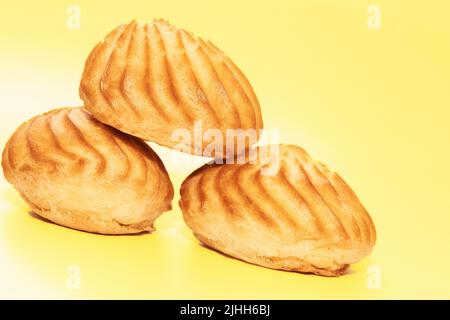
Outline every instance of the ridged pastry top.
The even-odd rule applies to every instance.
[[[5,147],[2,158],[2,166],[6,178],[18,191],[34,212],[58,224],[85,231],[108,234],[134,233],[151,230],[155,219],[163,212],[170,209],[173,196],[173,187],[163,164],[159,158],[145,142],[99,122],[84,108],[62,108],[39,115],[22,124],[11,137]]]
[[[205,41],[189,32],[175,27],[162,20],[155,20],[150,23],[141,24],[134,21],[118,27],[93,49],[86,62],[80,86],[80,95],[90,111],[101,121],[133,135],[171,147],[178,143],[170,138],[173,131],[180,128],[192,129],[195,121],[201,120],[204,130],[215,128],[225,133],[225,129],[259,129],[263,127],[259,103],[249,82],[236,65],[219,49],[209,41]]]
[[[318,268],[333,270],[357,261],[371,252],[376,240],[375,228],[369,215],[352,190],[337,173],[332,172],[319,162],[313,159],[300,147],[285,145],[279,145],[279,168],[275,175],[261,175],[261,169],[267,167],[272,158],[258,158],[257,164],[206,165],[191,174],[182,184],[180,205],[187,223],[201,239],[209,239],[213,243],[224,242],[221,247],[228,247],[225,252],[252,262],[256,261],[248,256],[242,257],[243,252],[256,252],[266,260],[294,257],[310,262]],[[331,275],[320,271],[308,270],[320,274]],[[261,149],[257,149],[258,155],[264,154]],[[229,246],[225,243],[231,242],[236,244]],[[295,268],[279,267],[295,270]]]
[[[148,182],[152,173],[161,171],[165,172],[164,166],[157,155],[143,141],[125,134],[97,121],[84,108],[65,108],[54,110],[44,114],[37,116],[21,125],[9,141],[4,151],[2,164],[8,179],[15,179],[10,173],[20,171],[25,173],[32,170],[39,172],[58,173],[62,174],[66,171],[73,175],[87,175],[93,178],[107,177],[114,180],[131,181],[144,185]]]

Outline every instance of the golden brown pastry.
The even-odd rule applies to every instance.
[[[376,240],[376,233],[372,220],[350,187],[335,173],[330,171],[321,163],[313,159],[300,147],[288,145],[279,145],[279,153],[272,151],[267,158],[261,157],[257,158],[254,163],[226,165],[207,164],[191,174],[182,184],[180,205],[186,222],[199,240],[208,246],[245,261],[271,268],[310,273],[326,276],[336,276],[344,273],[351,263],[355,263],[371,252]],[[260,170],[268,167],[278,163],[277,170],[266,172]],[[271,162],[275,154],[279,154],[279,158]],[[265,154],[260,147],[257,155]]]
[[[175,27],[162,20],[155,20],[150,23],[142,24],[135,22],[119,26],[92,50],[86,62],[80,85],[80,96],[91,113],[99,120],[129,134],[169,147],[193,154],[223,158],[229,155],[236,155],[253,143],[248,139],[235,153],[231,144],[215,150],[206,149],[208,145],[218,139],[214,134],[218,132],[225,139],[227,129],[253,129],[257,131],[263,127],[259,103],[255,94],[247,78],[229,58],[209,41],[205,41],[189,32]],[[204,133],[210,129],[216,130],[199,137],[198,143],[194,143],[194,125],[195,121]],[[190,134],[190,141],[182,135],[186,132]]]
[[[173,196],[173,188],[163,164],[156,154],[141,140],[118,131],[97,121],[83,108],[66,108],[54,110],[37,116],[21,125],[8,142],[2,155],[2,165],[5,177],[19,192],[34,212],[51,221],[64,226],[85,231],[106,234],[126,234],[152,230],[154,220],[163,212],[170,209]]]

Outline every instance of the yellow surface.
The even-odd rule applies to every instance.
[[[0,177],[0,298],[386,298],[450,298],[450,143],[450,3],[446,1],[285,1],[211,1],[91,1],[2,1],[0,15],[0,146],[20,123],[33,115],[58,106],[79,105],[78,85],[84,61],[91,48],[113,27],[134,18],[142,20],[163,17],[214,42],[228,53],[249,77],[260,100],[266,128],[280,128],[282,141],[300,145],[341,174],[355,190],[373,217],[378,231],[378,242],[372,255],[352,267],[351,274],[338,278],[327,278],[269,270],[228,258],[200,246],[184,224],[175,198],[173,211],[162,216],[156,223],[157,230],[154,234],[115,237],[87,234],[47,223],[29,215],[27,207],[14,190]],[[196,165],[177,165],[167,149],[156,148],[165,161],[177,191],[182,180]],[[72,2],[81,8],[81,30],[70,30],[66,27],[67,7]],[[381,30],[369,30],[367,9],[370,3],[377,3],[381,11]],[[370,265],[380,270],[380,289],[372,290],[367,285]],[[67,286],[71,264],[80,267],[80,289]]]

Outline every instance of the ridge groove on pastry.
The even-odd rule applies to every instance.
[[[106,64],[107,66],[102,77],[102,84],[103,94],[107,99],[110,105],[112,105],[114,110],[129,111],[135,117],[139,117],[138,109],[130,105],[123,90],[122,83],[128,60],[128,53],[132,36],[136,26],[136,22],[131,22],[125,29],[116,41],[115,46]]]
[[[59,151],[70,160],[76,160],[78,156],[74,153],[67,150],[63,147],[58,139],[57,133],[55,131],[53,127],[53,123],[54,117],[53,115],[49,115],[46,119],[46,124],[49,132],[50,132],[53,143],[53,144],[58,151]]]
[[[249,81],[242,72],[234,63],[228,56],[224,55],[222,51],[215,46],[212,42],[208,41],[207,46],[213,50],[215,54],[220,56],[222,60],[222,64],[228,69],[233,77],[242,89],[247,99],[254,105],[259,105],[258,100],[252,87]],[[262,127],[262,123],[261,112],[260,108],[255,108],[253,114],[254,120],[258,127]],[[202,39],[200,43],[205,43]]]
[[[237,81],[237,79],[233,79],[225,74],[223,69],[220,71],[220,64],[217,63],[217,54],[210,52],[202,39],[199,39],[199,47],[200,49],[206,57],[212,68],[220,84],[218,89],[218,96],[224,100],[221,102],[229,108],[233,110],[234,119],[230,121],[238,128],[257,128],[257,123],[255,120],[255,112],[249,108],[252,108],[252,102],[248,100],[240,103],[239,99],[242,95],[242,92],[245,92]],[[251,116],[254,121],[249,123],[243,123],[244,111],[251,115]],[[239,103],[240,107],[236,107]],[[239,111],[242,107],[243,111]],[[236,93],[234,95],[230,92]]]
[[[357,211],[361,211],[365,213],[361,215],[355,215],[355,219],[358,221],[358,225],[360,229],[363,236],[362,240],[367,241],[373,243],[376,241],[376,233],[374,227],[372,229],[373,223],[367,211],[358,200],[357,196],[354,192],[340,176],[337,174],[331,178],[335,181],[335,186],[341,190],[340,194],[344,202],[352,207],[348,209],[353,212]]]
[[[345,235],[345,238],[355,237],[357,240],[361,235],[361,231],[356,219],[352,212],[348,210],[346,206],[342,202],[339,194],[331,182],[327,184],[321,189],[315,187],[318,193],[326,204],[330,209],[330,210],[339,222]],[[313,175],[320,179],[327,180],[327,178],[323,175],[322,171],[318,169],[315,163],[312,167],[313,171],[317,174]],[[327,195],[327,189],[330,189],[333,195]],[[312,174],[308,174],[308,178],[312,183]]]
[[[127,45],[125,56],[126,61],[124,65],[123,71],[120,77],[119,86],[121,95],[125,102],[136,115],[139,116],[139,108],[132,108],[131,106],[132,104],[129,96],[128,91],[126,84],[126,80],[128,72],[130,56],[131,51],[133,43],[135,40],[135,34],[132,32],[135,32],[137,28],[137,25],[135,24],[132,30],[128,40]]]
[[[302,210],[309,216],[303,219],[310,223],[310,228],[313,228],[313,230],[307,232],[313,234],[317,234],[322,233],[325,231],[323,226],[323,222],[319,220],[318,214],[314,210],[308,203],[302,195],[294,186],[289,180],[286,175],[285,171],[282,167],[279,172],[279,175],[281,184],[287,186],[288,191],[290,194],[291,198],[295,198],[299,201],[296,210],[301,210],[302,206],[307,210]]]
[[[154,79],[152,74],[150,70],[150,66],[154,59],[151,54],[151,43],[149,37],[150,32],[148,24],[146,24],[143,29],[144,42],[143,46],[144,50],[143,58],[141,59],[135,59],[139,62],[135,70],[140,70],[140,62],[142,59],[149,61],[145,64],[144,71],[141,81],[136,82],[137,85],[140,82],[144,83],[142,92],[148,99],[147,103],[143,106],[154,109],[155,114],[162,117],[163,121],[170,122],[171,120],[170,116],[164,105],[158,98],[156,94],[156,87]],[[139,89],[134,91],[139,92]]]
[[[116,111],[114,106],[106,92],[106,83],[105,78],[107,75],[107,70],[109,70],[111,66],[112,60],[112,58],[115,52],[115,44],[120,40],[118,39],[122,38],[127,29],[128,28],[124,28],[120,30],[117,36],[118,37],[115,37],[113,42],[109,44],[110,46],[109,50],[106,51],[106,59],[105,68],[100,74],[100,79],[98,87],[100,91],[100,95],[102,99],[106,102],[106,106],[114,111]]]
[[[254,216],[268,228],[279,229],[279,224],[274,220],[272,216],[272,212],[263,209],[258,201],[254,198],[255,192],[246,192],[246,188],[243,184],[245,180],[249,180],[251,186],[256,186],[253,191],[258,191],[259,185],[254,183],[254,178],[256,177],[254,169],[257,169],[254,167],[249,167],[244,165],[244,167],[237,166],[236,169],[237,180],[235,180],[238,193],[240,197],[245,199],[246,204],[257,214]],[[226,185],[227,189],[232,188],[232,185]],[[251,170],[244,170],[249,169]]]
[[[96,159],[97,167],[96,174],[103,174],[107,169],[107,162],[105,157],[88,141],[86,139],[82,131],[78,126],[71,118],[69,112],[62,112],[63,118],[69,126],[71,128],[74,130],[76,138],[78,138],[81,143],[80,145],[89,150],[89,153],[94,155]]]
[[[177,28],[162,20],[155,20],[149,23],[141,24],[135,21],[118,27],[107,35],[104,41],[95,46],[86,61],[80,85],[80,96],[88,109],[97,119],[126,133],[172,148],[180,146],[180,142],[172,140],[172,134],[178,129],[186,129],[193,137],[194,122],[201,121],[203,130],[216,129],[225,137],[226,129],[255,129],[258,138],[263,125],[259,103],[249,81],[233,62],[218,48],[187,31]],[[201,150],[195,148],[192,141],[183,151],[199,155],[203,155],[213,138],[203,136]],[[212,156],[216,158],[225,158],[230,155],[226,147],[219,150],[214,149]],[[253,142],[246,138],[246,143],[240,150],[236,150],[235,156],[248,149]]]
[[[285,208],[281,204],[282,199],[281,196],[282,191],[272,187],[273,181],[269,178],[264,180],[261,174],[254,175],[255,183],[258,187],[257,191],[267,200],[268,207],[268,211],[271,212],[278,213],[277,217],[280,221],[280,224],[284,225],[287,230],[294,233],[299,232],[303,233],[306,235],[308,231],[304,227],[301,222],[297,219],[296,215],[291,212]]]
[[[228,68],[223,57],[223,53],[219,54],[214,50],[211,50],[210,46],[206,44],[204,40],[200,39],[199,42],[200,48],[206,53],[211,64],[218,75],[223,86],[222,86],[228,100],[234,108],[238,118],[240,125],[239,127],[247,127],[249,124],[251,129],[252,127],[256,128],[263,124],[257,122],[256,115],[259,110],[249,110],[253,104],[254,105],[258,104],[258,102],[250,100],[245,89],[245,86],[250,87],[249,82],[244,86],[237,78],[233,72]],[[242,124],[244,115],[238,111],[242,109],[245,110],[247,114],[251,115],[251,119],[252,121],[244,126]],[[216,71],[220,69],[222,70],[220,72]],[[237,107],[238,103],[240,107]]]
[[[95,103],[94,96],[106,107],[110,109],[114,108],[103,93],[104,77],[104,72],[108,66],[114,46],[118,39],[122,34],[126,25],[122,25],[117,28],[108,34],[104,41],[97,45],[88,57],[86,65],[91,66],[86,71],[96,76],[87,81],[87,83],[82,83],[83,89],[86,95],[86,99],[85,104]],[[104,70],[100,69],[104,67],[103,63],[107,62]],[[99,95],[95,95],[98,91]]]
[[[175,33],[176,37],[176,41],[182,51],[182,55],[187,63],[187,68],[192,75],[193,81],[195,85],[195,91],[194,91],[199,98],[199,101],[203,101],[205,109],[209,110],[208,114],[210,114],[214,122],[218,124],[219,120],[216,110],[212,106],[209,100],[208,95],[202,84],[194,67],[190,56],[188,55],[187,50],[182,37],[181,30],[176,30]]]
[[[198,69],[197,73],[203,72],[203,87],[208,87],[207,90],[202,89],[204,96],[209,100],[214,102],[209,104],[209,106],[215,116],[215,120],[219,126],[220,122],[220,119],[224,119],[228,122],[232,124],[232,127],[241,128],[241,122],[235,106],[230,99],[230,97],[224,86],[219,74],[216,69],[212,60],[204,51],[201,46],[201,39],[197,43],[193,36],[188,32],[184,30],[179,30],[178,32],[183,39],[189,39],[186,41],[190,42],[190,56],[187,54],[186,45],[184,47],[189,60],[191,58],[191,69],[193,70]],[[225,108],[213,108],[212,105],[223,105]],[[192,62],[194,59],[198,60],[196,68]],[[230,114],[233,114],[234,117],[230,119]]]
[[[153,27],[158,37],[158,41],[160,45],[160,49],[162,50],[161,55],[164,59],[164,63],[165,71],[167,82],[167,88],[169,89],[170,95],[174,98],[175,104],[182,115],[186,120],[190,122],[194,119],[190,113],[186,111],[186,103],[182,93],[181,94],[180,86],[177,85],[177,71],[174,71],[174,67],[171,63],[171,59],[169,59],[168,46],[163,36],[160,28],[158,23],[154,23]]]
[[[168,175],[160,159],[143,140],[128,135],[97,121],[83,108],[61,108],[35,117],[21,125],[11,137],[5,147],[2,158],[2,165],[5,177],[19,192],[24,199],[37,214],[53,222],[72,228],[96,233],[113,234],[136,233],[153,230],[153,221],[165,211],[170,209],[173,196],[173,188]]]
[[[333,233],[337,234],[344,239],[348,239],[348,235],[342,223],[337,214],[329,204],[323,197],[321,193],[317,187],[314,184],[310,178],[307,171],[300,162],[298,165],[303,174],[305,178],[306,183],[310,186],[312,190],[312,194],[317,195],[318,201],[320,201],[322,208],[326,208],[325,212],[329,215],[328,220],[333,219]]]
[[[331,276],[336,276],[345,272],[349,265],[357,262],[371,252],[376,240],[375,228],[369,215],[349,186],[335,173],[327,169],[324,165],[310,157],[302,148],[290,145],[279,145],[279,170],[273,175],[263,174],[263,170],[273,158],[268,159],[263,156],[265,152],[264,147],[259,147],[255,150],[258,156],[255,163],[218,165],[213,163],[205,165],[195,171],[183,182],[180,192],[181,198],[179,203],[182,210],[184,219],[196,237],[206,245],[234,257],[256,264],[272,268]]]
[[[170,67],[169,62],[166,51],[164,42],[163,42],[161,34],[158,28],[153,23],[152,28],[157,36],[158,38],[158,48],[160,48],[162,52],[160,54],[163,59],[163,63],[162,64],[164,67],[161,77],[157,77],[160,79],[165,79],[165,87],[169,93],[167,99],[171,98],[172,100],[170,105],[172,109],[176,105],[179,110],[179,116],[182,116],[186,120],[190,121],[191,119],[189,116],[180,104],[178,96],[173,83],[171,70]],[[151,78],[156,82],[156,77]],[[161,94],[161,90],[157,91]]]
[[[179,101],[186,110],[192,110],[193,116],[188,113],[190,120],[206,117],[210,118],[212,122],[215,122],[216,115],[213,109],[209,105],[205,96],[192,69],[183,47],[180,43],[180,40],[178,30],[173,30],[169,25],[156,23],[156,27],[159,31],[162,41],[164,44],[165,54],[169,63],[172,82],[176,92]]]

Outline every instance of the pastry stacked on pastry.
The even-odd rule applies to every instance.
[[[35,117],[21,125],[9,140],[3,152],[2,165],[6,178],[19,192],[34,212],[55,223],[75,229],[104,234],[126,234],[152,230],[155,219],[165,211],[170,210],[173,197],[173,187],[165,168],[158,156],[143,140],[192,154],[213,157],[216,161],[198,169],[182,183],[180,206],[187,224],[205,245],[242,260],[271,268],[333,276],[343,274],[348,267],[370,253],[375,243],[375,228],[368,214],[348,185],[338,176],[298,147],[281,145],[268,146],[272,153],[265,152],[266,147],[254,147],[263,125],[259,103],[249,81],[236,65],[219,49],[211,43],[160,19],[144,24],[133,22],[119,26],[94,48],[87,59],[80,85],[80,95],[85,107],[57,109]],[[216,164],[242,154],[245,160],[243,164]],[[255,140],[232,135],[229,143],[229,129],[235,133],[255,132]],[[228,139],[218,147],[210,148],[217,136]],[[202,134],[196,138],[197,124],[204,131],[212,130],[215,134]],[[186,134],[194,139],[178,139]]]
[[[2,164],[5,176],[17,189],[34,212],[58,224],[86,231],[107,234],[135,233],[152,230],[154,220],[163,212],[171,209],[173,188],[168,175],[160,159],[142,139],[189,153],[203,155],[212,138],[206,138],[198,143],[181,141],[181,149],[175,133],[178,129],[194,136],[195,123],[200,123],[202,130],[214,129],[225,135],[226,129],[260,129],[262,125],[259,103],[248,80],[233,62],[218,48],[186,31],[174,27],[161,19],[145,24],[133,22],[119,26],[93,49],[86,62],[80,85],[80,96],[84,102],[84,108],[60,109],[38,116],[23,124],[11,137],[4,150]],[[210,157],[222,158],[239,154],[251,147],[247,139],[240,149],[213,148]]]
[[[80,85],[80,95],[88,110],[100,121],[134,136],[182,151],[202,156],[213,139],[203,134],[201,143],[177,141],[177,132],[184,130],[194,137],[194,124],[200,123],[204,132],[212,129],[226,136],[226,129],[255,129],[257,133],[263,126],[259,103],[249,81],[236,65],[219,49],[210,42],[205,41],[189,32],[175,27],[162,20],[155,20],[151,23],[141,24],[134,22],[120,26],[111,32],[106,38],[93,49],[86,62]],[[223,158],[239,154],[250,147],[248,140],[239,150],[213,149],[209,156],[216,158]]]

